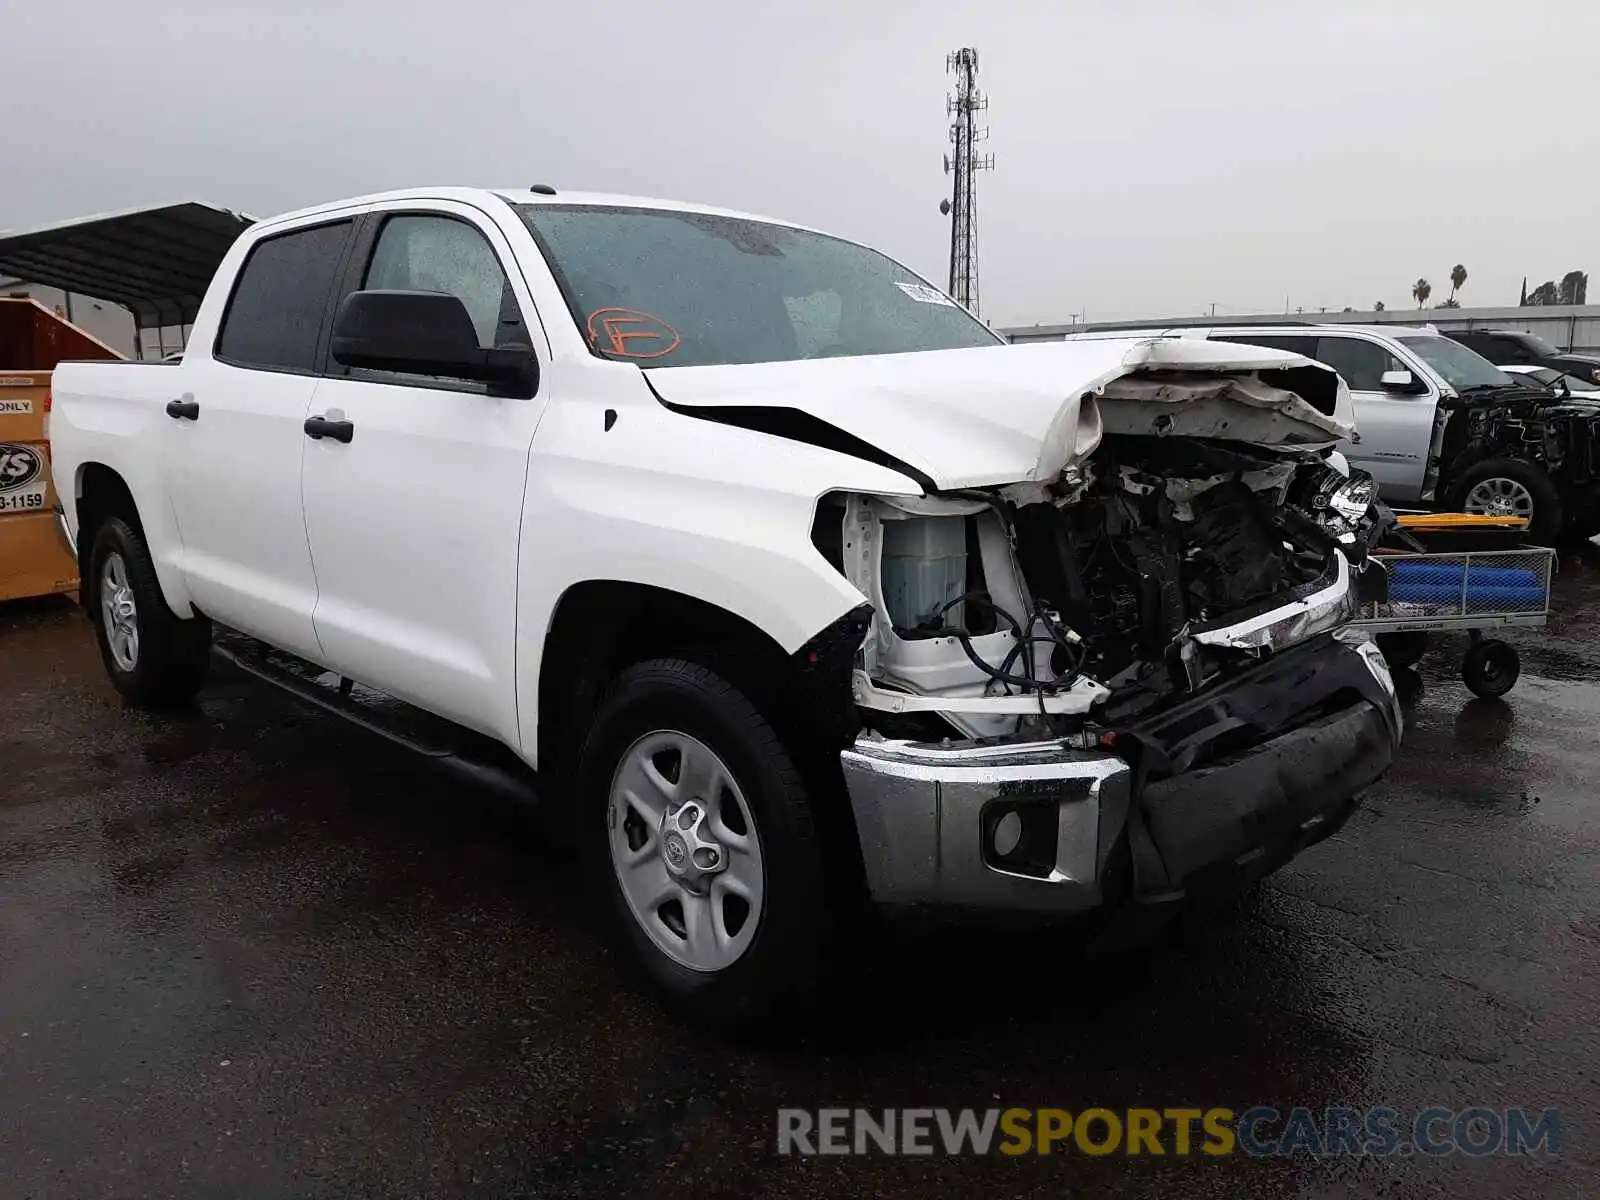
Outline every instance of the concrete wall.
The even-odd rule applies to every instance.
[[[134,320],[131,314],[118,304],[75,293],[69,297],[62,289],[0,277],[0,295],[15,295],[31,297],[104,343],[130,358],[135,354]],[[183,348],[187,328],[170,327],[162,330],[146,329],[143,334],[144,358],[153,359]]]
[[[1279,313],[1226,317],[1187,317],[1079,324],[1038,325],[1000,329],[1013,342],[1058,340],[1070,333],[1124,328],[1211,327],[1285,323],[1431,324],[1442,330],[1485,328],[1516,330],[1539,334],[1562,350],[1600,354],[1600,305],[1538,307],[1393,309],[1380,312],[1299,313],[1288,317]]]

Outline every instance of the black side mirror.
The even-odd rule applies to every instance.
[[[458,296],[440,292],[397,290],[369,290],[350,293],[340,305],[332,331],[331,353],[336,362],[352,368],[393,371],[482,382],[493,386],[498,393],[523,398],[534,396],[538,383],[538,362],[533,351],[524,347],[483,348],[465,306]]]

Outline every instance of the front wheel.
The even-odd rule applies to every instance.
[[[656,659],[630,668],[618,679],[601,708],[585,747],[580,778],[590,861],[621,951],[667,997],[695,1017],[740,1024],[815,994],[832,925],[821,851],[806,785],[775,730],[743,693],[713,671],[681,659]]]
[[[1553,544],[1562,531],[1563,509],[1557,489],[1544,471],[1529,463],[1513,459],[1490,459],[1468,468],[1450,491],[1450,504],[1455,510],[1478,515],[1519,517],[1528,521],[1528,537],[1541,544]]]
[[[167,607],[146,543],[138,530],[120,517],[110,517],[99,526],[94,535],[85,586],[91,590],[90,600],[103,662],[114,687],[131,702],[146,707],[169,707],[190,702],[204,682],[209,662],[210,626],[203,616],[182,620]]]

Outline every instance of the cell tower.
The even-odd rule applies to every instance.
[[[953,118],[949,132],[955,153],[944,156],[945,173],[953,175],[952,197],[941,203],[941,210],[951,217],[949,294],[976,316],[979,311],[979,294],[976,237],[976,171],[994,168],[994,156],[976,154],[975,146],[988,138],[988,129],[977,127],[977,113],[987,110],[988,100],[977,88],[978,54],[974,48],[963,48],[947,55],[946,70],[956,74],[956,92],[947,97],[947,114]]]

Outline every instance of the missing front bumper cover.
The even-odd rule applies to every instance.
[[[1108,868],[1138,803],[1140,845],[1133,847],[1136,889],[1178,898],[1199,880],[1282,862],[1343,823],[1362,790],[1387,771],[1400,741],[1400,717],[1391,682],[1371,662],[1357,639],[1328,637],[1247,671],[1239,680],[1168,712],[1135,733],[1158,751],[1170,773],[1145,785],[1135,799],[1135,770],[1113,754],[1075,749],[1061,742],[931,744],[862,736],[840,756],[872,896],[880,905],[1059,915],[1088,911],[1118,897],[1107,895]],[[1003,818],[1015,812],[1020,816],[996,846]],[[1042,850],[1039,829],[1046,828],[1052,841]],[[1253,728],[1246,746],[1239,748],[1238,734]]]

